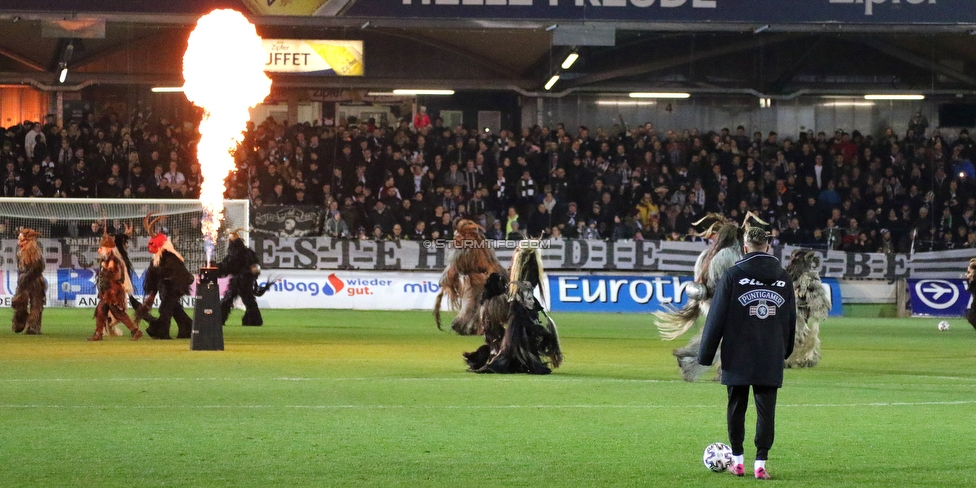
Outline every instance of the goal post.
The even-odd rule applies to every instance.
[[[45,261],[45,275],[48,281],[48,305],[53,306],[78,306],[77,296],[88,296],[98,267],[98,248],[104,219],[111,235],[123,231],[127,226],[132,226],[132,237],[129,248],[137,294],[141,295],[142,277],[149,263],[148,238],[142,224],[144,217],[150,213],[163,217],[157,224],[171,239],[175,248],[184,258],[188,269],[194,273],[205,263],[204,241],[200,226],[203,210],[201,202],[195,199],[145,199],[11,198],[0,198],[0,301],[15,293],[17,271],[16,240],[20,227],[29,227],[38,231]],[[224,219],[212,259],[214,263],[225,256],[229,232],[238,229],[242,238],[249,239],[250,225],[249,200],[225,200]]]

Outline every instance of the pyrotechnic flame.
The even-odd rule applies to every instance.
[[[250,117],[248,109],[262,102],[270,92],[271,81],[264,72],[266,53],[253,25],[240,12],[223,9],[214,11],[200,18],[188,41],[188,46],[183,58],[184,94],[193,103],[205,110],[200,126],[201,139],[196,149],[203,179],[200,191],[200,199],[204,209],[202,228],[204,238],[216,243],[219,226],[223,218],[224,182],[228,174],[236,168],[233,153],[242,140],[246,124]]]

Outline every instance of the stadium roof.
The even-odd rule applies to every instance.
[[[861,5],[830,1],[797,0],[773,12],[741,8],[744,0],[669,0],[673,8],[660,8],[667,3],[629,0],[618,11],[606,8],[623,0],[586,0],[584,10],[567,0],[556,1],[508,0],[505,6],[470,5],[483,0],[409,0],[312,0],[282,4],[273,0],[86,0],[3,0],[0,9],[0,83],[57,88],[56,72],[68,44],[72,46],[70,90],[83,84],[180,85],[181,56],[194,19],[214,8],[234,8],[249,11],[263,38],[352,39],[365,41],[365,77],[275,75],[276,86],[389,89],[410,85],[464,89],[514,90],[527,94],[559,95],[574,92],[613,93],[655,88],[714,93],[759,94],[785,98],[818,93],[859,93],[869,90],[924,90],[930,93],[969,93],[976,90],[976,36],[969,35],[976,24],[976,9],[953,9],[962,0],[940,0],[938,4],[874,4],[869,16]],[[553,94],[541,89],[570,51],[579,52],[580,59],[563,77]],[[279,15],[284,7],[313,4],[303,15]],[[519,11],[518,2],[531,4]]]

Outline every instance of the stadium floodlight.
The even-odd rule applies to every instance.
[[[551,89],[560,78],[560,74],[554,74],[547,82],[544,87],[546,91],[552,90]]]
[[[829,107],[861,107],[874,106],[876,103],[869,101],[837,101],[835,102],[829,102],[822,104],[822,106]]]
[[[670,92],[633,92],[629,93],[629,98],[645,98],[668,99],[686,99],[691,97],[690,93]]]
[[[179,93],[183,92],[183,87],[172,87],[163,86],[159,87],[154,87],[150,89],[154,93]]]
[[[919,94],[869,94],[864,96],[864,100],[894,100],[911,101],[924,100],[926,96]]]
[[[655,101],[623,100],[598,100],[595,104],[602,106],[646,106],[655,105],[658,103]]]
[[[395,89],[392,94],[399,95],[421,95],[444,96],[454,95],[455,91],[448,89]]]
[[[561,68],[565,70],[570,68],[577,60],[579,58],[579,54],[574,51],[569,53],[561,65]]]

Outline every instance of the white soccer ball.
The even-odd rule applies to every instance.
[[[704,466],[714,472],[722,472],[727,470],[733,461],[733,453],[731,447],[723,443],[717,443],[709,444],[705,449],[703,456]]]
[[[950,329],[950,325],[948,321],[942,320],[944,321],[939,322],[938,326],[937,326],[939,331],[947,331]]]

